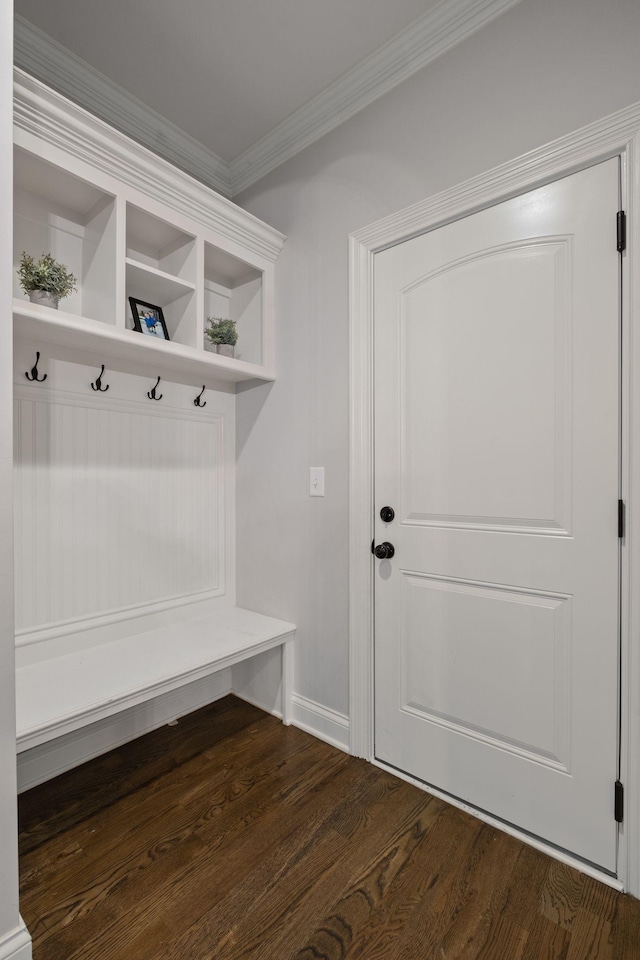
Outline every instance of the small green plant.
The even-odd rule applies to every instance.
[[[233,346],[237,343],[238,338],[238,334],[235,321],[229,319],[213,317],[208,317],[208,326],[204,332],[212,344],[227,344]]]
[[[63,299],[78,288],[76,278],[65,266],[54,259],[51,254],[43,254],[37,263],[34,258],[23,251],[20,262],[18,273],[21,286],[25,293],[30,293],[36,290],[42,290],[47,292],[57,299]]]

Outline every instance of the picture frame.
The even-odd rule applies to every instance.
[[[134,330],[146,336],[151,336],[158,340],[170,340],[162,308],[160,306],[149,303],[133,297],[128,297],[133,318],[134,326]]]

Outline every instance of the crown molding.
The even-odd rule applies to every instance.
[[[37,152],[39,143],[45,142],[66,155],[70,164],[85,163],[109,177],[131,186],[179,213],[196,221],[245,250],[250,250],[261,262],[274,263],[285,241],[284,235],[172,164],[35,78],[17,68],[14,72],[14,138],[16,145]]]
[[[227,197],[235,196],[305,148],[520,2],[516,0],[441,0],[437,5],[310,100],[228,164],[215,154],[20,16],[15,16],[15,62],[18,67],[54,89],[203,183]]]
[[[232,197],[240,192],[407,79],[446,52],[516,5],[521,0],[441,0],[437,5],[314,97],[232,161],[230,167]]]
[[[190,136],[23,18],[16,15],[14,30],[14,51],[15,65],[44,83],[203,183],[227,197],[231,195],[229,165],[223,160]]]

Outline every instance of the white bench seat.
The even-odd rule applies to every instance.
[[[155,628],[46,659],[46,643],[42,659],[18,667],[16,672],[17,734],[18,752],[23,751],[119,712],[278,646],[283,645],[283,721],[287,723],[292,681],[291,658],[295,625],[240,608],[233,608]]]

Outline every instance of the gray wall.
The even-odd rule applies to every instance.
[[[640,99],[640,1],[631,0],[525,0],[518,6],[236,198],[239,203],[289,236],[277,267],[277,383],[247,388],[238,395],[238,566],[239,602],[298,623],[295,692],[339,712],[348,713],[348,235],[355,230]],[[310,465],[326,467],[326,498],[308,498],[308,471]]]

